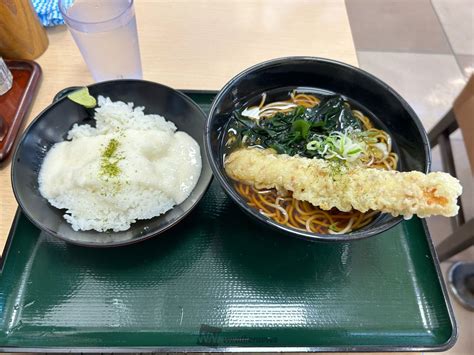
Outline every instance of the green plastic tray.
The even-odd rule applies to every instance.
[[[452,346],[456,339],[456,327],[433,247],[424,222],[415,217],[378,236],[350,243],[311,243],[277,233],[255,223],[237,208],[214,181],[198,207],[180,224],[166,233],[139,244],[113,249],[90,249],[67,244],[42,233],[19,211],[9,237],[0,279],[0,350],[7,351],[199,351],[408,351],[444,350]],[[214,93],[186,92],[206,110]]]

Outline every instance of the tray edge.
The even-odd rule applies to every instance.
[[[16,123],[10,129],[7,137],[9,140],[6,141],[0,153],[0,163],[8,159],[11,155],[13,149],[20,136],[21,129],[25,122],[26,117],[31,108],[32,103],[36,96],[42,76],[42,70],[39,64],[33,61],[27,60],[7,60],[6,63],[9,68],[18,68],[19,65],[24,70],[28,70],[22,66],[30,67],[31,75],[26,86],[21,98],[18,111],[16,110],[13,120]],[[12,138],[8,137],[13,133],[14,137]]]
[[[134,352],[208,352],[212,353],[225,352],[266,353],[271,352],[381,352],[421,352],[425,351],[430,352],[440,352],[448,350],[454,346],[458,338],[458,329],[454,314],[441,270],[439,260],[430,234],[425,219],[420,218],[428,245],[433,261],[452,327],[452,333],[448,340],[444,343],[433,346],[423,346],[419,347],[409,346],[368,346],[338,347],[334,346],[328,347],[218,347],[203,347],[199,346],[183,347],[131,347],[127,348],[119,347],[55,347],[51,348],[47,347],[29,348],[0,346],[0,352],[42,352],[61,353],[74,351],[86,353],[109,352],[121,353]],[[9,249],[18,224],[21,213],[21,209],[18,206],[0,261],[0,276],[3,271],[3,267],[6,259],[9,253]],[[192,94],[216,94],[218,91],[208,90],[195,90],[177,89],[185,95]],[[62,93],[69,87],[62,90],[57,94]]]

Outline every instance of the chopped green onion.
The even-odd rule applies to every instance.
[[[338,131],[333,131],[327,136],[318,136],[306,145],[306,149],[309,151],[315,151],[322,157],[328,160],[335,159],[351,162],[357,160],[362,153],[366,150],[366,145],[359,137],[359,131],[347,130],[343,133]]]

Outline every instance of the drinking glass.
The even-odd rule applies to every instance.
[[[139,45],[133,0],[59,0],[59,7],[63,17],[95,81],[100,81],[125,78],[142,79],[142,72]]]

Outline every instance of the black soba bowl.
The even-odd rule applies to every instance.
[[[321,95],[338,94],[342,96],[372,120],[376,127],[383,129],[391,135],[395,152],[399,155],[398,170],[428,172],[430,165],[430,150],[427,135],[418,117],[406,101],[389,86],[369,73],[355,67],[332,60],[310,57],[290,57],[272,60],[253,66],[234,77],[223,87],[214,100],[207,120],[205,134],[205,147],[214,174],[225,191],[240,208],[256,220],[282,232],[311,241],[348,241],[366,238],[379,234],[393,227],[401,221],[403,217],[394,217],[389,214],[379,214],[373,221],[363,228],[344,234],[317,234],[281,225],[248,205],[246,200],[235,190],[232,180],[226,175],[224,168],[224,140],[229,122],[233,111],[241,109],[265,92],[276,92],[281,89],[291,90],[297,88],[301,91],[311,91]]]
[[[16,149],[12,162],[12,185],[15,196],[23,212],[38,228],[51,235],[71,243],[91,247],[112,247],[135,243],[157,235],[178,224],[197,204],[206,191],[212,179],[212,173],[204,150],[203,131],[206,117],[200,107],[184,94],[161,84],[142,80],[114,80],[98,83],[88,86],[90,94],[96,98],[100,95],[108,97],[113,101],[133,102],[136,108],[143,105],[145,114],[159,114],[176,125],[179,130],[187,133],[196,140],[200,147],[202,160],[201,174],[196,185],[187,199],[164,214],[147,220],[140,220],[132,224],[128,230],[119,232],[75,231],[63,217],[65,211],[54,207],[39,193],[38,175],[45,156],[54,144],[66,140],[68,131],[76,124],[88,124],[95,125],[93,118],[94,111],[73,102],[64,96],[43,110],[29,126],[23,135]]]

